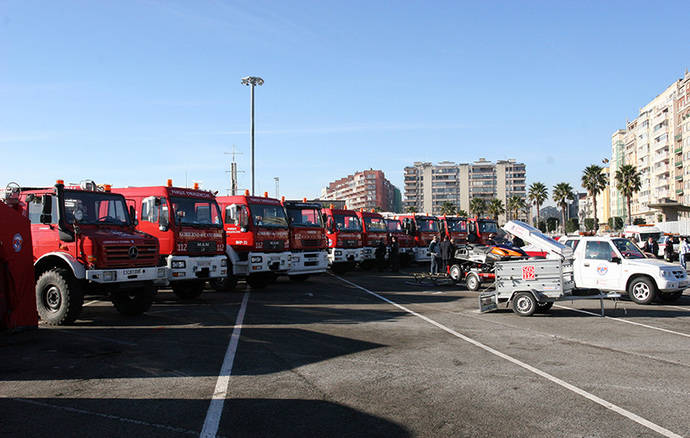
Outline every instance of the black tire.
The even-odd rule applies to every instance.
[[[156,289],[153,285],[149,285],[138,288],[120,290],[113,292],[111,299],[114,306],[117,310],[120,313],[127,316],[135,316],[143,314],[150,309],[153,302],[156,291]]]
[[[41,274],[36,283],[36,294],[37,310],[40,318],[46,325],[62,325],[69,324],[75,321],[81,312],[83,304],[83,292],[79,281],[74,277],[70,271],[60,268],[54,268]]]
[[[536,313],[547,313],[552,307],[554,303],[552,302],[546,302],[544,303],[537,303]]]
[[[188,300],[198,298],[202,294],[204,285],[204,281],[195,281],[180,281],[172,282],[172,289],[176,296],[180,299],[184,300]]]
[[[270,277],[266,275],[260,274],[252,274],[247,277],[246,281],[249,286],[254,289],[262,289],[268,286],[270,282]]]
[[[674,302],[678,300],[683,294],[683,291],[676,291],[678,292],[666,293],[660,293],[659,292],[658,297],[661,302]]]
[[[454,264],[450,266],[449,272],[450,278],[456,282],[460,281],[462,277],[462,269],[460,265]]]
[[[467,276],[466,275],[465,282],[468,290],[473,291],[477,291],[479,290],[481,286],[481,282],[479,276],[475,273],[470,272]]]
[[[296,282],[302,282],[306,281],[309,277],[309,274],[302,274],[300,275],[293,275],[289,276],[290,280]]]
[[[520,316],[530,316],[534,314],[537,308],[537,302],[532,294],[528,292],[519,292],[513,297],[512,304],[512,308],[514,312]]]
[[[215,291],[219,292],[228,291],[233,291],[235,288],[237,283],[237,279],[233,274],[228,274],[228,276],[224,278],[217,278],[209,280],[209,284]]]
[[[635,303],[644,305],[649,304],[656,298],[657,292],[655,283],[651,279],[644,277],[637,277],[631,281],[628,287],[628,295]]]

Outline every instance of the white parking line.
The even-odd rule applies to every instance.
[[[235,324],[221,368],[200,436],[204,438],[216,437],[229,384],[229,379],[231,374],[236,351],[238,346],[240,334],[249,296],[249,292],[245,292],[242,303],[238,312]]]
[[[83,304],[83,307],[88,306],[95,303],[99,301],[100,300],[93,300]]]
[[[460,333],[423,315],[419,314],[380,295],[354,283],[332,274],[330,274],[346,283],[378,298],[441,329],[452,335],[523,368],[546,379],[623,416],[666,437],[673,438],[680,438],[681,436],[614,404],[541,370],[519,360]]]
[[[620,322],[643,327],[654,330],[660,331],[677,335],[690,338],[690,334],[684,333],[662,328],[640,323],[621,318],[606,316],[603,317],[605,318]],[[600,314],[587,311],[566,306],[560,305],[553,305],[556,307],[565,309],[594,316],[601,317]]]

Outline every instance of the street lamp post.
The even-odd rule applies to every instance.
[[[255,185],[255,181],[254,140],[254,89],[255,85],[263,85],[264,81],[261,77],[248,76],[241,79],[241,83],[251,87],[251,108],[250,123],[251,159],[251,191],[252,197],[254,194]]]

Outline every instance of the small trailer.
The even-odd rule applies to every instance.
[[[520,316],[530,316],[536,312],[547,312],[555,301],[583,299],[600,299],[602,316],[604,311],[603,298],[619,299],[621,294],[574,295],[575,287],[573,263],[573,250],[543,234],[537,229],[520,221],[510,221],[503,226],[504,230],[548,252],[546,258],[522,260],[496,261],[494,265],[495,279],[495,290],[481,293],[479,297],[480,312],[486,312],[497,309],[500,305],[504,304]]]

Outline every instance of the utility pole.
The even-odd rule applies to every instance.
[[[279,177],[274,177],[275,185],[275,198],[278,199],[279,199]]]
[[[250,130],[251,152],[251,195],[254,196],[255,192],[255,162],[254,155],[255,157],[254,136],[254,87],[257,85],[261,86],[265,82],[261,77],[248,76],[241,79],[241,83],[244,85],[250,86],[251,91],[250,96],[251,101],[250,108]]]
[[[236,155],[240,155],[243,153],[237,152],[235,145],[233,143],[233,148],[232,152],[223,152],[227,155],[232,155],[232,160],[230,168],[231,180],[231,195],[234,196],[237,194],[238,184],[237,175],[238,171],[237,168],[237,164],[235,158]]]

